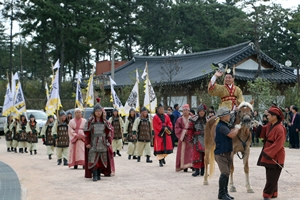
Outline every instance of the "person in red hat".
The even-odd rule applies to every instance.
[[[175,127],[175,133],[178,139],[178,144],[176,158],[176,171],[178,172],[182,170],[184,170],[184,172],[187,172],[188,168],[190,168],[193,166],[192,162],[192,158],[193,146],[192,142],[190,139],[193,132],[193,124],[190,120],[190,108],[188,104],[186,104],[182,106],[183,114],[176,122]]]
[[[194,129],[191,136],[193,139],[193,145],[194,143],[193,150],[193,167],[196,171],[191,175],[195,177],[200,175],[203,176],[204,174],[204,151],[205,153],[204,144],[204,132],[206,121],[206,112],[207,108],[206,105],[201,103],[198,107],[197,110],[197,114],[193,119],[192,117],[193,125]],[[200,170],[201,168],[201,172],[200,174]]]
[[[264,139],[264,144],[260,155],[258,161],[257,166],[264,166],[266,170],[266,183],[263,192],[263,196],[264,200],[270,200],[270,198],[276,198],[278,195],[278,181],[284,164],[285,156],[284,144],[286,137],[286,130],[282,124],[282,120],[285,118],[281,110],[277,106],[272,106],[268,111],[267,117],[269,122],[264,126],[258,126],[258,133],[259,137]]]

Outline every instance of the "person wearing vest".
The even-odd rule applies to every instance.
[[[268,124],[264,126],[260,126],[257,128],[257,132],[260,138],[263,138],[264,144],[260,156],[259,156],[257,165],[265,167],[266,171],[266,182],[265,186],[263,190],[263,196],[264,200],[269,200],[272,198],[278,198],[278,182],[282,169],[284,166],[285,154],[285,150],[284,145],[286,138],[286,130],[282,123],[284,116],[280,108],[276,107],[277,106],[272,106],[268,111]]]
[[[52,134],[52,129],[54,125],[54,119],[52,115],[49,115],[46,123],[42,128],[41,133],[43,144],[47,146],[47,151],[48,159],[51,160],[54,153],[54,149],[55,143],[54,138]]]
[[[233,149],[232,144],[232,138],[234,138],[237,134],[240,128],[240,125],[236,125],[234,129],[230,130],[229,126],[230,118],[230,110],[226,107],[222,107],[216,112],[217,118],[218,116],[220,120],[218,123],[216,127],[216,131],[215,142],[216,146],[214,151],[215,157],[215,159],[218,165],[221,174],[219,178],[219,186],[218,199],[228,200],[235,199],[229,195],[228,192],[228,182],[230,173],[230,169],[232,164],[232,159],[231,154]]]
[[[117,109],[113,109],[113,113],[112,117],[110,117],[108,121],[110,122],[112,126],[114,131],[112,145],[113,150],[114,154],[115,157],[116,153],[118,156],[121,156],[120,152],[122,148],[123,144],[123,133],[124,123],[122,119],[119,115],[119,113]]]
[[[240,103],[244,101],[244,97],[243,96],[242,91],[239,87],[234,85],[235,68],[231,69],[226,67],[225,71],[224,84],[222,85],[216,84],[216,82],[217,78],[222,77],[224,73],[220,70],[217,70],[214,75],[211,79],[208,86],[208,93],[212,96],[216,96],[220,97],[221,101],[221,103],[218,108],[226,106],[229,110],[235,110],[235,109]]]
[[[30,155],[32,155],[32,151],[34,151],[35,156],[37,153],[38,133],[39,135],[40,130],[39,126],[36,121],[35,118],[35,116],[31,114],[29,118],[30,118],[29,122],[28,122],[26,127],[27,137],[27,142],[30,153]]]
[[[172,138],[171,133],[172,135],[172,123],[168,115],[164,113],[164,108],[160,103],[157,108],[157,112],[153,119],[154,140],[154,154],[157,158],[159,162],[159,166],[162,167],[166,164],[165,159],[167,155],[173,153],[173,149]]]
[[[151,142],[153,133],[152,128],[152,124],[151,120],[148,115],[148,111],[147,108],[143,107],[141,110],[141,115],[135,121],[133,125],[133,136],[134,134],[137,138],[137,142],[136,146],[138,158],[137,156],[137,162],[140,162],[141,157],[143,154],[143,150],[147,159],[146,160],[147,163],[152,163],[152,160],[150,160],[151,151],[150,142]]]
[[[100,98],[96,98],[98,103],[93,107],[93,112],[87,122],[86,121],[85,132],[84,130],[85,136],[85,178],[92,178],[93,181],[101,180],[101,173],[108,177],[114,175],[115,171],[114,162],[114,157],[111,145],[112,143],[112,125],[108,122],[103,114],[105,111],[100,104]]]
[[[11,125],[11,130],[13,133],[13,137],[12,146],[14,150],[12,150],[16,153],[17,153],[18,141],[19,133],[17,131],[19,124],[19,119],[15,118],[12,124]]]
[[[21,114],[23,115],[20,115],[20,119],[19,123],[17,127],[18,139],[19,153],[28,153],[27,148],[27,134],[26,132],[27,120],[25,116],[25,114]],[[23,150],[24,147],[24,152]]]
[[[196,171],[191,175],[194,177],[201,175],[202,177],[204,174],[204,159],[205,153],[204,155],[205,150],[204,141],[204,131],[206,123],[207,118],[206,117],[206,112],[207,108],[206,105],[201,103],[198,107],[197,110],[197,114],[195,117],[191,118],[192,123],[193,121],[194,131],[192,132],[193,144],[193,167]],[[201,173],[200,171],[201,168]]]
[[[133,135],[132,132],[133,125],[136,118],[136,113],[134,109],[132,107],[129,111],[129,115],[126,119],[124,127],[124,135],[127,139],[128,143],[128,148],[127,152],[128,156],[128,160],[130,160],[132,156],[134,158],[132,159],[137,159],[136,146],[137,140],[136,135]]]
[[[63,110],[60,114],[60,119],[55,121],[54,125],[52,129],[52,134],[54,137],[56,145],[56,151],[57,161],[57,165],[61,165],[63,160],[63,165],[66,166],[68,166],[69,143],[68,126],[69,122],[66,114]]]
[[[13,130],[12,132],[13,124],[13,118],[10,114],[8,117],[7,115],[7,119],[4,124],[4,132],[6,141],[7,151],[8,152],[12,152],[13,150],[13,145],[12,147],[13,139]]]

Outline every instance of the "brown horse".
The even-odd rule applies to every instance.
[[[246,176],[246,187],[248,193],[253,193],[253,190],[250,184],[249,177],[249,166],[248,161],[250,153],[251,135],[250,128],[252,124],[253,114],[252,116],[253,110],[253,106],[252,108],[253,100],[251,103],[243,102],[239,105],[238,109],[235,113],[235,124],[241,124],[241,128],[238,133],[236,137],[232,139],[233,147],[233,151],[231,155],[233,160],[234,153],[238,155],[243,160],[245,176]],[[204,160],[205,164],[204,185],[208,185],[208,179],[207,181],[208,173],[208,164],[210,164],[209,172],[211,177],[214,171],[214,167],[215,163],[214,159],[215,139],[215,131],[218,120],[218,117],[212,117],[206,124],[204,133],[205,135],[205,156]],[[229,183],[231,192],[237,192],[233,182],[233,177],[234,167],[232,164],[230,172],[230,181]],[[238,154],[241,153],[241,156]]]

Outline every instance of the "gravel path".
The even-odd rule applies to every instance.
[[[191,169],[188,173],[180,172],[175,172],[176,147],[173,154],[169,155],[166,160],[167,164],[163,167],[159,167],[156,159],[152,156],[153,163],[149,164],[145,162],[144,156],[139,164],[134,160],[127,160],[126,147],[121,151],[122,157],[115,157],[116,172],[116,176],[112,177],[102,177],[101,181],[95,182],[84,178],[84,172],[81,168],[76,170],[63,166],[57,166],[55,155],[52,160],[48,160],[46,153],[46,147],[40,143],[38,145],[38,154],[36,155],[10,153],[6,152],[5,140],[3,136],[0,140],[1,149],[0,154],[0,160],[9,165],[15,170],[19,178],[22,189],[23,199],[32,200],[51,200],[55,199],[72,200],[109,199],[136,200],[140,199],[155,200],[164,200],[183,199],[192,200],[196,199],[207,200],[212,200],[217,199],[218,183],[219,172],[216,164],[215,174],[209,180],[209,186],[203,185],[203,177],[191,177]],[[252,147],[250,158],[250,179],[252,187],[255,193],[246,193],[245,181],[242,162],[235,155],[235,173],[234,175],[237,192],[230,194],[237,200],[262,200],[262,191],[265,181],[265,171],[263,167],[256,166],[257,159],[262,147]],[[300,174],[298,169],[300,168],[300,150],[290,149],[286,148],[286,158],[285,169],[289,171],[293,176],[291,176],[283,170],[279,182],[279,195],[278,200],[300,200]]]

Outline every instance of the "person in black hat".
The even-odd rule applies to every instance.
[[[52,129],[52,134],[54,137],[56,144],[56,148],[57,164],[60,165],[62,164],[62,160],[63,160],[63,164],[64,166],[68,166],[68,155],[69,151],[68,146],[69,148],[69,143],[68,126],[69,122],[66,114],[63,110],[60,114],[59,120],[56,120]]]
[[[193,149],[193,167],[196,171],[191,175],[194,177],[201,175],[202,177],[204,174],[204,154],[205,150],[204,145],[204,131],[206,123],[206,112],[207,108],[205,104],[201,103],[198,107],[197,109],[197,113],[196,117],[192,118],[193,125],[194,129],[192,133],[193,143],[194,144]]]
[[[112,143],[112,127],[110,123],[106,119],[104,115],[105,111],[100,104],[100,98],[96,98],[98,103],[94,106],[93,112],[90,117],[86,124],[85,133],[85,174],[85,178],[94,178],[91,180],[96,181],[101,180],[101,173],[106,176],[110,176],[114,174],[114,157],[111,145]]]
[[[53,115],[49,115],[46,123],[43,127],[41,131],[41,133],[43,144],[47,146],[47,151],[48,159],[51,160],[54,153],[54,147],[55,143],[54,136],[52,134],[52,129],[54,125],[54,119]]]
[[[232,138],[234,138],[237,134],[240,128],[240,125],[236,125],[235,129],[230,130],[229,126],[230,118],[230,110],[226,107],[222,107],[216,112],[217,118],[218,116],[220,120],[218,123],[216,127],[216,135],[215,139],[216,147],[214,151],[215,157],[215,159],[219,167],[219,169],[221,173],[219,180],[219,186],[218,199],[229,200],[234,199],[228,193],[228,182],[229,178],[230,170],[232,163],[231,153],[233,149],[232,148]]]
[[[168,115],[164,113],[164,108],[160,103],[157,108],[158,113],[154,116],[153,120],[154,140],[154,154],[157,158],[159,162],[159,166],[162,167],[166,164],[165,159],[167,155],[173,153],[173,147],[171,133],[172,135],[172,124],[170,119]]]
[[[114,154],[115,155],[121,156],[120,152],[122,148],[123,142],[123,130],[124,124],[123,120],[119,115],[119,113],[117,109],[113,109],[113,113],[112,117],[110,117],[108,121],[111,123],[114,129],[114,135],[112,143],[112,146]]]
[[[147,163],[152,163],[152,160],[150,160],[151,150],[150,143],[152,139],[153,134],[152,127],[152,121],[150,117],[148,115],[149,112],[147,108],[143,107],[140,112],[141,112],[141,115],[135,121],[133,125],[133,135],[135,135],[137,139],[137,142],[136,149],[138,157],[137,158],[137,162],[140,162],[141,157],[144,151],[144,153],[147,159],[146,160]]]
[[[38,133],[39,135],[40,129],[40,128],[38,124],[35,119],[35,117],[32,113],[29,118],[30,118],[29,122],[28,122],[26,127],[27,137],[27,143],[29,148],[30,154],[31,156],[32,154],[33,150],[35,155],[37,154]]]
[[[221,107],[226,106],[228,109],[233,110],[242,102],[244,101],[244,97],[243,96],[242,91],[239,87],[234,85],[235,71],[235,67],[231,68],[226,67],[225,72],[224,72],[219,68],[211,79],[208,86],[208,93],[213,96],[219,96],[221,100],[221,104],[218,106]],[[224,80],[224,84],[222,85],[216,84],[217,77],[218,78],[223,76],[224,73],[225,75]]]
[[[7,148],[7,152],[12,152],[13,150],[13,145],[12,147],[13,139],[13,133],[12,129],[13,125],[13,118],[10,114],[9,116],[8,114],[7,119],[4,124],[4,131],[6,142]]]
[[[72,113],[69,111],[66,113],[68,121],[70,121],[72,118]]]
[[[129,111],[129,115],[126,119],[124,127],[124,135],[127,139],[128,143],[128,148],[127,152],[128,156],[128,160],[130,160],[132,156],[134,158],[132,159],[137,159],[136,147],[137,139],[135,135],[133,135],[133,131],[132,130],[134,122],[136,118],[136,113],[134,109],[132,107]]]
[[[28,153],[27,148],[27,134],[26,132],[27,120],[25,116],[25,114],[21,114],[23,115],[20,115],[20,119],[19,123],[17,127],[18,139],[19,153]],[[23,148],[25,148],[24,150],[23,152]]]

